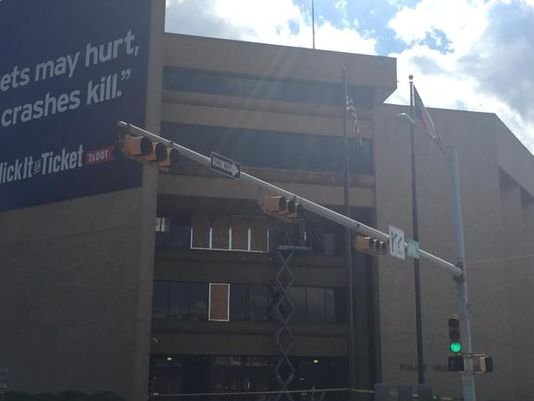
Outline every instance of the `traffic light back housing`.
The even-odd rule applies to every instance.
[[[266,211],[271,213],[286,214],[288,213],[287,209],[288,203],[287,199],[281,196],[265,196],[263,203],[263,209]]]
[[[379,255],[387,253],[387,243],[379,240],[375,238],[357,235],[353,241],[353,246],[360,252],[372,255]]]
[[[179,153],[176,149],[170,148],[166,148],[166,156],[158,165],[161,171],[166,172],[172,172],[176,170],[181,158],[180,154]]]
[[[282,196],[264,196],[261,206],[265,213],[289,222],[294,222],[302,217],[303,211],[303,207],[293,199],[288,200],[288,199]]]
[[[493,367],[494,369],[493,362],[493,358],[488,356],[483,356],[481,357],[480,358],[480,371],[483,373],[488,373],[493,372]]]
[[[152,142],[148,138],[141,136],[136,136],[125,134],[122,138],[120,145],[122,151],[129,157],[134,158],[139,157],[143,157],[149,155],[152,151]]]
[[[448,371],[453,372],[459,372],[464,371],[464,359],[462,355],[455,355],[453,356],[449,356],[448,359]]]
[[[122,152],[129,158],[143,162],[147,162],[159,168],[163,172],[172,172],[176,170],[180,159],[179,151],[160,142],[153,141],[146,137],[127,134],[121,132],[119,135],[119,140],[118,145]]]
[[[157,142],[152,142],[151,145],[151,151],[147,154],[143,156],[143,159],[149,162],[159,162],[164,161],[167,155],[167,151],[166,147],[162,144]]]

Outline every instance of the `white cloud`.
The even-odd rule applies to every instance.
[[[290,0],[272,0],[268,1],[250,0],[167,0],[166,30],[170,32],[236,39],[302,47],[312,47],[312,35],[311,18],[303,13],[301,9]],[[348,51],[366,54],[376,54],[376,41],[371,38],[366,38],[348,27],[338,28],[323,18],[317,15],[315,32],[316,38],[316,48],[328,50]]]
[[[340,29],[335,27],[330,22],[324,22],[323,24],[316,28],[316,38],[317,48],[326,50],[330,50],[350,52],[365,54],[376,54],[376,40],[372,38],[365,38],[353,29],[347,28]]]
[[[401,8],[390,22],[390,27],[395,30],[397,37],[407,44],[408,48],[400,53],[390,55],[398,58],[399,88],[389,101],[404,104],[408,103],[408,75],[413,74],[426,106],[489,112],[496,113],[530,150],[534,153],[534,114],[530,106],[534,101],[534,74],[530,73],[534,60],[534,27],[532,23],[534,15],[533,0],[509,1],[455,1],[423,0],[414,8]],[[432,49],[425,43],[425,39],[437,30],[443,31],[450,41],[449,52],[444,54]]]
[[[289,27],[289,21],[294,21],[299,27],[304,25],[304,20],[298,7],[290,0],[272,0],[263,2],[246,0],[216,0],[213,5],[213,13],[225,23],[238,29],[243,33],[244,39],[249,40],[259,40],[270,43],[285,42],[291,42],[294,36]],[[200,0],[194,0],[196,3]]]
[[[390,21],[389,26],[396,32],[397,37],[409,45],[421,43],[427,35],[436,30],[445,32],[455,50],[459,52],[463,52],[470,48],[478,39],[487,27],[488,23],[486,10],[494,2],[486,2],[482,0],[467,1],[463,0],[422,0],[413,8],[404,7],[400,9],[394,18]]]

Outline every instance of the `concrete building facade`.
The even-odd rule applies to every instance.
[[[131,400],[145,399],[149,390],[162,394],[258,391],[278,389],[274,371],[281,354],[274,337],[278,327],[272,313],[276,277],[282,263],[277,254],[278,246],[298,242],[304,247],[288,262],[295,279],[289,292],[295,309],[289,325],[295,340],[288,354],[296,374],[289,388],[343,388],[347,386],[347,298],[342,227],[305,211],[302,224],[290,227],[263,213],[258,188],[226,178],[184,159],[177,174],[158,174],[152,166],[144,166],[142,187],[0,213],[1,309],[4,335],[0,336],[0,363],[10,369],[10,387],[16,391],[112,390]],[[357,109],[361,137],[350,138],[351,206],[353,218],[386,232],[391,224],[411,235],[410,156],[409,129],[394,117],[408,108],[383,103],[397,89],[396,60],[389,58],[186,36],[163,33],[162,2],[155,2],[147,95],[147,129],[204,154],[214,151],[241,162],[242,170],[337,211],[343,210],[342,136],[344,97],[341,71],[346,70],[349,93]],[[458,148],[472,321],[474,351],[494,356],[495,373],[476,377],[479,400],[534,400],[534,384],[528,368],[534,361],[530,345],[533,283],[531,245],[534,238],[534,159],[494,114],[434,109],[429,110],[444,143]],[[413,276],[412,263],[385,256],[372,257],[355,252],[353,262],[356,339],[356,386],[361,389],[372,389],[375,382],[415,384],[417,379]],[[456,310],[454,282],[450,274],[422,261],[421,265],[422,311],[426,379],[437,395],[460,397],[460,374],[447,372],[448,343],[447,320]],[[447,166],[434,142],[421,131],[416,138],[416,153],[421,247],[447,260],[453,260],[450,189]],[[228,321],[209,320],[210,314],[221,302],[227,309]],[[219,299],[210,284],[230,284]]]

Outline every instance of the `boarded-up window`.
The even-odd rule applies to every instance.
[[[230,231],[229,233],[230,225],[230,219],[225,217],[218,217],[212,219],[211,225],[212,231],[212,248],[217,249],[229,249],[230,245]]]
[[[229,306],[230,288],[230,284],[224,283],[210,283],[209,286],[210,291],[209,310],[209,320],[218,321],[229,321]]]
[[[192,248],[201,249],[228,250],[255,252],[269,252],[270,246],[269,224],[267,218],[263,217],[233,216],[203,216],[197,215],[192,217]]]
[[[249,234],[249,220],[243,217],[233,217],[231,225],[232,227],[232,249],[241,250],[248,250]]]
[[[269,250],[268,239],[269,235],[268,224],[267,219],[261,218],[250,219],[251,223],[250,225],[251,231],[251,251],[257,251],[266,252]]]
[[[192,219],[192,229],[193,235],[192,242],[192,246],[196,248],[210,248],[209,236],[210,238],[210,222],[207,216],[194,215]]]

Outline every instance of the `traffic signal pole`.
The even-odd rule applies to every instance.
[[[468,299],[467,277],[465,267],[465,253],[463,223],[458,165],[458,154],[456,148],[452,147],[444,150],[440,147],[449,164],[449,168],[452,190],[452,205],[456,261],[455,265],[462,269],[462,275],[455,276],[455,280],[457,291],[457,302],[462,322],[461,326],[462,336],[465,340],[465,345],[463,354],[464,360],[464,372],[462,376],[463,396],[465,401],[476,401],[476,396],[474,376],[473,356],[471,330],[470,313]]]
[[[380,240],[386,242],[389,240],[389,235],[376,229],[357,221],[295,194],[260,179],[247,173],[241,172],[239,179],[241,181],[253,184],[262,189],[293,200],[302,205],[304,209],[357,232]],[[118,121],[117,126],[122,132],[134,135],[146,137],[178,151],[180,155],[209,168],[211,165],[211,159],[184,146],[168,140],[148,131],[131,124],[122,121]],[[453,276],[458,277],[462,275],[462,270],[458,266],[428,252],[422,249],[419,249],[420,258],[428,261],[437,267],[444,269],[453,274]]]
[[[437,144],[440,151],[448,164],[448,168],[451,182],[451,199],[453,223],[453,229],[455,256],[455,262],[454,266],[460,270],[459,274],[453,273],[456,286],[458,311],[461,322],[461,334],[465,341],[462,354],[464,365],[464,370],[462,374],[462,392],[464,401],[476,401],[476,392],[475,388],[472,343],[470,311],[468,299],[468,295],[467,276],[465,266],[465,253],[461,197],[457,150],[454,146],[444,147],[442,143],[438,141]],[[409,123],[413,129],[416,125],[415,119],[405,113],[401,113],[396,117]]]
[[[449,163],[452,188],[452,198],[456,262],[452,263],[419,248],[419,258],[426,260],[436,267],[449,271],[455,279],[457,290],[457,299],[462,325],[462,336],[465,340],[465,346],[464,359],[465,369],[462,376],[464,401],[476,401],[470,322],[470,313],[468,305],[468,296],[466,274],[464,266],[465,262],[465,255],[464,240],[457,153],[453,147],[446,151],[442,149]],[[385,242],[389,242],[389,235],[376,229],[320,205],[242,171],[238,179],[270,192],[290,199],[301,205],[304,209],[359,233]],[[177,150],[180,155],[206,167],[211,167],[211,159],[188,148],[168,140],[134,125],[119,120],[117,126],[121,132],[136,136],[144,136],[155,142],[161,143],[167,147]]]
[[[425,369],[423,349],[422,314],[420,272],[420,265],[418,257],[413,259],[414,284],[415,306],[416,334],[417,362],[418,378],[418,384],[425,384]],[[413,238],[418,244],[419,240],[418,207],[417,192],[416,156],[415,153],[415,126],[410,124],[410,142],[411,186],[412,220],[412,232]],[[410,117],[414,119],[414,100],[413,91],[414,89],[413,82],[410,75]]]

